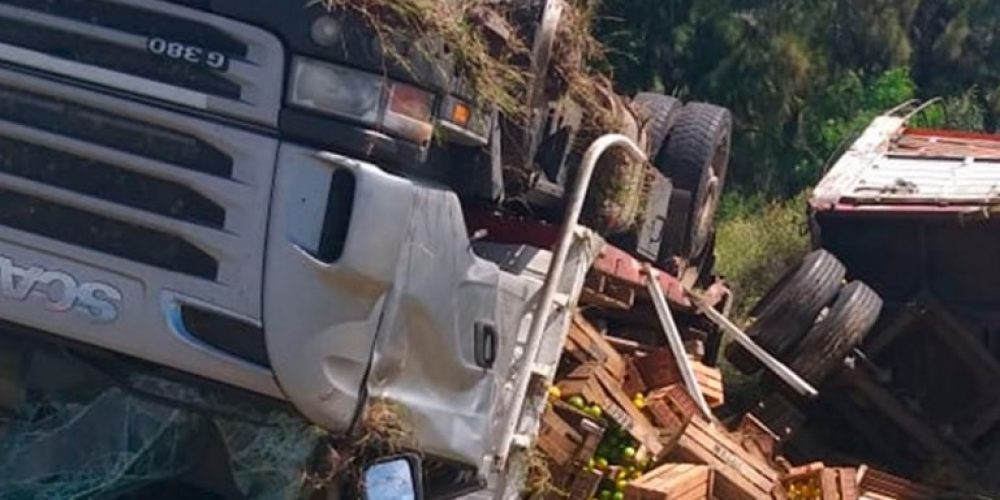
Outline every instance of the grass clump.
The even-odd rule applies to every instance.
[[[367,405],[353,433],[345,439],[328,442],[325,451],[316,457],[314,471],[306,480],[308,487],[315,492],[337,484],[338,478],[347,478],[347,484],[361,484],[365,467],[381,458],[405,452],[413,452],[419,449],[418,443],[413,439],[413,429],[405,409],[401,406],[381,399],[375,399]]]
[[[745,323],[752,307],[781,276],[784,272],[807,253],[810,246],[807,231],[806,203],[808,194],[804,192],[795,198],[782,202],[771,202],[758,198],[741,198],[729,196],[724,200],[717,236],[717,246],[718,270],[727,280],[736,295],[735,314],[737,320]]]
[[[490,41],[487,25],[491,24],[498,29],[514,32],[513,27],[505,24],[504,16],[496,17],[487,0],[316,0],[328,10],[352,13],[368,26],[378,38],[385,56],[410,69],[415,56],[432,62],[440,58],[454,58],[458,73],[465,76],[481,101],[490,103],[509,116],[524,116],[524,98],[530,75],[519,61],[527,57],[527,45],[518,37],[509,37],[501,47]],[[450,74],[441,74],[442,78],[451,78]]]
[[[314,0],[333,12],[347,13],[368,26],[380,42],[385,59],[410,70],[428,64],[442,72],[439,76],[446,81],[458,76],[473,97],[500,112],[505,141],[503,157],[508,199],[517,199],[531,190],[543,173],[527,153],[531,137],[548,107],[572,103],[581,112],[581,126],[573,141],[570,167],[577,165],[587,147],[600,135],[615,132],[638,138],[641,125],[629,102],[614,93],[604,47],[593,35],[597,0],[565,0],[546,68],[533,68],[533,56],[542,2],[515,2],[503,0]],[[611,150],[600,160],[584,214],[584,222],[602,234],[618,234],[633,230],[642,208],[644,192],[647,186],[646,165],[636,162],[620,150]],[[437,61],[454,61],[455,68]]]
[[[531,500],[539,500],[555,498],[569,498],[569,494],[557,487],[554,483],[554,477],[551,469],[552,463],[546,456],[536,449],[534,449],[529,452],[527,463],[527,477],[524,490],[524,498]]]
[[[367,25],[378,38],[384,55],[397,63],[411,69],[415,59],[432,62],[453,58],[457,75],[465,79],[479,101],[494,106],[510,120],[523,121],[529,118],[528,97],[533,83],[541,78],[547,99],[555,101],[567,95],[581,104],[603,125],[611,124],[604,94],[610,89],[610,80],[598,72],[591,63],[604,61],[604,47],[591,33],[595,6],[588,0],[568,2],[555,40],[551,62],[544,75],[531,75],[531,49],[535,33],[528,27],[536,14],[531,4],[494,0],[312,0],[329,10],[350,13]],[[445,80],[455,75],[441,74]]]

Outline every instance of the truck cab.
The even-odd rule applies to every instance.
[[[0,4],[0,320],[5,335],[49,339],[106,351],[287,403],[312,422],[337,435],[349,432],[369,398],[388,399],[408,409],[419,441],[429,454],[476,466],[486,453],[485,439],[494,398],[496,360],[518,326],[503,324],[502,308],[524,309],[529,285],[473,252],[458,194],[445,185],[450,167],[475,171],[489,141],[493,120],[453,86],[450,75],[428,70],[435,82],[386,64],[372,36],[351,19],[316,6],[275,8],[273,2],[124,0],[30,2],[3,0]],[[431,141],[437,131],[450,140]]]

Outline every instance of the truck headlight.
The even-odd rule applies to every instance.
[[[354,119],[370,125],[376,124],[379,118],[381,102],[384,91],[384,79],[377,75],[318,61],[300,58],[293,60],[289,96],[289,100],[291,104],[323,113]]]
[[[432,115],[433,113],[434,95],[415,87],[399,83],[390,83],[389,94],[387,107],[382,123],[385,129],[401,136],[422,144],[429,143],[433,133]]]
[[[420,144],[429,143],[433,133],[434,94],[413,86],[388,80],[380,75],[324,62],[299,57],[294,60],[289,88],[289,104],[326,114],[351,119]]]

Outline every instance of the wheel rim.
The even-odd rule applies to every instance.
[[[692,235],[696,248],[692,249],[695,253],[699,253],[713,227],[715,216],[721,195],[723,177],[728,159],[729,145],[729,136],[725,136],[717,143],[709,168],[710,174],[706,181],[704,201]]]
[[[699,212],[694,234],[694,240],[700,248],[693,248],[695,253],[700,253],[702,247],[707,241],[707,237],[710,232],[714,222],[715,213],[718,205],[717,201],[719,196],[718,192],[720,181],[719,177],[713,172],[707,181],[705,189],[706,190],[705,199],[702,209]]]

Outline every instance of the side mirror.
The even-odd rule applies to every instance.
[[[365,500],[423,500],[422,467],[419,457],[412,455],[398,455],[376,462],[365,469],[363,476],[363,491]]]

